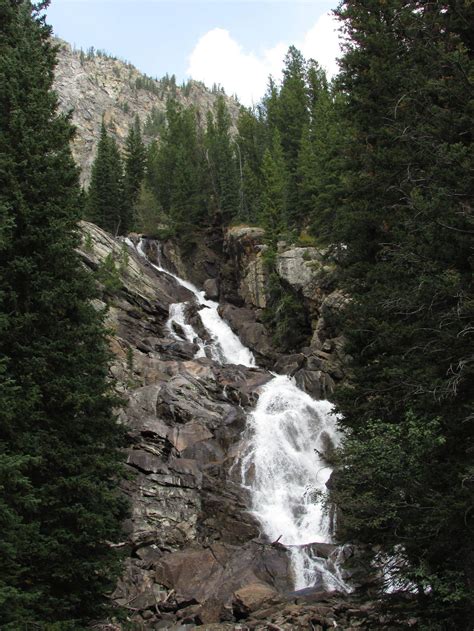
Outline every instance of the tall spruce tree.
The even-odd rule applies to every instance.
[[[264,154],[262,164],[262,178],[263,182],[262,201],[261,222],[266,231],[266,238],[271,245],[275,248],[279,236],[287,225],[287,175],[282,147],[279,132],[275,130],[271,149],[267,149]]]
[[[300,51],[291,45],[285,58],[285,63],[283,71],[283,79],[277,102],[277,125],[281,138],[281,143],[285,158],[288,175],[288,188],[287,192],[288,216],[290,223],[296,227],[301,227],[303,220],[299,207],[299,184],[300,180],[298,167],[301,144],[304,132],[309,128],[309,102],[306,81],[306,62]]]
[[[33,4],[27,1],[0,0],[0,211],[4,217],[0,237],[0,520],[2,531],[0,550],[0,627],[13,631],[35,623],[42,627],[58,621],[62,628],[77,628],[104,611],[104,597],[116,569],[116,553],[105,541],[117,541],[124,510],[116,490],[121,458],[117,449],[121,435],[112,412],[113,401],[108,380],[108,350],[102,319],[91,304],[91,282],[75,251],[79,241],[77,222],[81,215],[78,175],[68,147],[73,133],[68,118],[57,113],[57,99],[52,89],[56,50],[42,16],[48,2]]]
[[[239,193],[238,168],[232,140],[230,134],[231,119],[223,96],[219,95],[216,101],[213,113],[209,112],[205,140],[207,161],[211,180],[221,216],[222,223],[226,226],[240,211]]]
[[[146,153],[145,146],[142,139],[140,120],[138,116],[136,116],[133,123],[130,127],[125,146],[124,193],[124,204],[122,232],[126,233],[132,229],[135,225],[135,214],[134,210],[136,205],[145,173]]]
[[[88,219],[113,234],[125,234],[128,228],[128,212],[126,206],[124,192],[123,165],[121,156],[115,139],[109,136],[103,121],[95,160],[92,167],[91,180],[87,197],[86,215]]]
[[[351,131],[345,148],[346,158],[336,237],[345,244],[344,275],[353,300],[344,321],[349,353],[354,357],[352,385],[337,394],[347,438],[335,494],[343,511],[342,535],[363,543],[378,544],[386,555],[397,560],[399,579],[417,587],[420,609],[429,629],[471,629],[474,621],[473,591],[473,413],[472,322],[474,315],[472,237],[474,230],[472,199],[474,169],[472,139],[472,29],[474,6],[469,2],[444,3],[355,1],[343,2],[338,12],[349,40],[342,63],[341,88],[347,97],[344,122]]]
[[[162,136],[160,146],[155,146],[149,154],[147,177],[151,189],[164,213],[163,219],[166,220],[177,236],[186,247],[191,247],[203,225],[203,221],[209,218],[208,211],[210,192],[206,171],[202,136],[198,127],[196,111],[193,107],[183,108],[172,100],[167,103],[167,126]]]

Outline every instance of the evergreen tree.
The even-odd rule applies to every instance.
[[[138,116],[136,116],[133,124],[130,128],[126,141],[125,150],[124,199],[123,225],[121,229],[124,233],[129,232],[135,224],[135,216],[134,209],[137,202],[145,172],[146,153],[144,144],[142,139],[140,123]]]
[[[239,170],[242,201],[241,218],[249,222],[257,222],[261,214],[261,201],[263,186],[261,169],[264,151],[268,146],[266,121],[261,108],[255,111],[242,107],[237,121],[238,135],[236,141],[237,152],[239,161]]]
[[[230,134],[231,119],[223,96],[219,95],[216,101],[213,114],[209,112],[207,122],[207,127],[205,140],[208,165],[210,172],[210,177],[221,215],[221,220],[224,225],[228,224],[232,218],[239,213],[239,187],[237,163]]]
[[[116,553],[105,541],[118,541],[124,504],[115,492],[121,457],[117,450],[120,434],[112,410],[114,402],[108,380],[108,350],[102,320],[91,304],[91,283],[75,251],[79,241],[77,222],[81,214],[78,175],[68,147],[73,133],[68,118],[57,113],[57,98],[52,90],[56,50],[42,16],[48,2],[33,4],[26,1],[0,0],[0,208],[4,221],[0,233],[0,520],[2,531],[0,550],[0,626],[6,630],[16,630],[37,622],[39,626],[59,621],[63,627],[79,628],[87,621],[104,613],[104,594],[111,584],[116,567]]]
[[[285,58],[285,65],[283,71],[283,79],[278,98],[277,113],[277,125],[281,138],[281,143],[285,158],[288,175],[288,188],[287,197],[289,222],[296,227],[302,227],[302,218],[299,209],[299,175],[298,171],[299,155],[304,131],[309,128],[309,104],[306,80],[306,63],[300,51],[291,45]]]
[[[97,154],[92,167],[91,180],[88,192],[87,209],[87,218],[114,235],[126,233],[129,219],[124,197],[123,164],[116,141],[108,135],[104,122],[102,122],[100,138],[97,149]]]
[[[160,146],[151,147],[148,156],[147,181],[168,223],[176,235],[186,247],[191,247],[198,233],[203,227],[203,221],[209,217],[210,190],[204,160],[203,140],[198,128],[196,112],[192,107],[185,109],[181,107],[174,101],[169,101],[167,107],[167,127],[162,136]]]
[[[472,438],[473,374],[468,341],[474,312],[472,273],[472,219],[473,161],[471,123],[472,29],[474,10],[472,3],[377,2],[343,1],[339,13],[350,41],[342,63],[341,89],[347,98],[343,123],[351,130],[345,148],[346,158],[336,237],[346,245],[343,275],[353,299],[344,323],[349,352],[354,359],[352,385],[337,394],[347,438],[335,495],[344,511],[343,534],[357,541],[381,546],[384,553],[399,560],[398,577],[417,586],[420,606],[430,629],[470,629],[473,623],[473,497]]]
[[[261,222],[266,231],[266,238],[271,245],[275,248],[278,237],[286,226],[286,207],[287,176],[285,168],[285,163],[279,133],[275,129],[271,152],[268,148],[263,156],[262,169],[263,188],[262,197],[262,207]]]

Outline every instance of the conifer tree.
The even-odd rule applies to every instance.
[[[124,234],[127,230],[128,219],[124,195],[123,162],[116,141],[108,134],[103,120],[97,150],[97,154],[92,167],[91,180],[88,192],[87,209],[87,218],[112,234]]]
[[[141,186],[145,172],[146,153],[144,144],[142,139],[140,121],[137,115],[136,116],[127,136],[125,149],[124,197],[124,207],[122,232],[126,233],[131,230],[135,224],[134,209],[137,202]]]
[[[213,114],[209,112],[205,139],[207,160],[210,171],[210,176],[220,211],[222,223],[226,225],[239,211],[239,189],[237,163],[230,134],[231,119],[223,96],[219,95],[216,101]]]
[[[203,220],[208,218],[209,190],[204,161],[203,141],[198,128],[195,108],[182,108],[174,101],[169,101],[167,107],[167,126],[162,136],[160,145],[149,152],[147,180],[170,226],[185,246],[191,247],[199,230],[203,228]]]
[[[296,227],[301,227],[302,219],[299,209],[299,180],[298,165],[300,149],[304,131],[309,128],[309,103],[306,82],[306,63],[300,51],[291,45],[285,58],[285,65],[283,71],[283,79],[278,98],[277,113],[277,125],[281,138],[281,143],[285,158],[288,175],[288,191],[287,196],[289,222]]]
[[[348,437],[335,493],[344,512],[343,535],[359,542],[379,545],[388,556],[398,560],[398,579],[416,584],[421,612],[429,629],[472,629],[473,620],[473,468],[473,374],[469,346],[474,308],[472,274],[472,218],[473,162],[470,103],[472,62],[472,29],[474,10],[473,3],[367,2],[343,1],[339,13],[350,40],[342,64],[341,88],[347,99],[343,122],[350,131],[345,148],[344,186],[335,236],[346,245],[343,276],[353,299],[344,323],[349,352],[354,359],[352,387],[339,390],[338,399]]]
[[[254,111],[242,107],[237,122],[238,134],[236,142],[239,164],[239,170],[242,199],[242,219],[251,222],[259,221],[261,214],[261,199],[263,186],[261,170],[263,155],[268,145],[266,120],[261,109]]]
[[[68,146],[73,133],[67,116],[57,114],[57,98],[52,90],[56,50],[42,16],[48,2],[33,4],[27,1],[0,0],[0,210],[4,220],[0,237],[0,522],[2,530],[0,549],[0,627],[12,631],[36,624],[40,629],[56,622],[63,628],[80,628],[93,617],[104,613],[104,595],[114,576],[117,555],[105,541],[118,541],[124,505],[116,490],[121,457],[117,450],[121,435],[112,412],[113,402],[108,381],[108,349],[101,316],[93,309],[91,283],[75,251],[79,241],[77,225],[81,213],[78,174]]]
[[[262,196],[262,209],[261,222],[266,231],[266,236],[270,244],[275,248],[278,237],[286,226],[286,219],[287,201],[286,197],[287,185],[287,176],[285,168],[285,163],[278,130],[275,130],[271,150],[267,149],[263,157],[262,168],[263,189]]]

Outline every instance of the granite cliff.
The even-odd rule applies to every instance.
[[[72,121],[77,131],[72,148],[74,157],[80,169],[82,183],[88,184],[103,117],[108,130],[122,147],[134,117],[138,116],[144,128],[146,141],[159,135],[159,123],[163,120],[167,99],[171,96],[184,106],[195,106],[205,120],[207,111],[212,109],[219,92],[212,92],[201,83],[192,80],[180,87],[167,77],[157,81],[141,73],[131,64],[99,51],[86,53],[74,49],[66,42],[57,39],[59,46],[58,63],[56,69],[54,87],[58,94],[61,109],[67,112],[72,110]],[[240,105],[233,99],[224,95],[232,120],[236,120]]]

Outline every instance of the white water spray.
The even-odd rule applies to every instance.
[[[270,541],[278,540],[289,548],[297,590],[320,583],[327,590],[351,591],[340,575],[338,568],[319,557],[315,557],[305,545],[313,543],[331,543],[330,519],[322,508],[322,496],[327,492],[326,483],[333,471],[326,460],[338,442],[336,419],[329,401],[316,401],[299,389],[288,376],[276,376],[262,388],[255,410],[248,417],[248,447],[241,461],[242,480],[250,495],[252,512],[261,525],[263,531]],[[195,286],[149,260],[140,239],[137,250],[156,270],[174,278],[178,284],[192,292],[201,308],[198,313],[212,341],[209,347],[212,359],[223,364],[240,364],[251,367],[256,365],[253,354],[245,347],[218,313],[218,303],[205,299],[205,292],[198,290]],[[187,340],[199,345],[196,357],[205,356],[205,344],[191,325],[186,322],[185,303],[178,303],[170,306],[167,328],[176,339],[181,339],[172,326],[177,324]]]
[[[210,347],[212,359],[220,363],[238,364],[250,367],[257,365],[252,352],[244,346],[229,326],[220,316],[218,312],[219,303],[205,299],[205,292],[199,290],[196,286],[158,265],[151,262],[146,255],[142,239],[136,248],[140,255],[144,258],[158,271],[166,274],[175,279],[177,283],[194,294],[198,304],[202,306],[198,313],[213,342]],[[180,303],[182,307],[180,311],[173,304],[174,314],[170,313],[169,326],[172,319],[184,329],[188,341],[196,341],[200,347],[195,357],[202,357],[205,344],[199,337],[191,325],[185,324],[184,315],[184,303]]]
[[[241,462],[243,481],[250,493],[253,513],[271,541],[279,541],[290,548],[295,576],[295,588],[300,589],[313,585],[321,577],[326,589],[347,589],[340,579],[327,569],[322,559],[312,557],[302,546],[316,542],[331,543],[330,523],[321,505],[322,495],[326,494],[326,483],[332,471],[326,459],[337,444],[336,420],[330,403],[326,401],[315,401],[307,394],[302,391],[286,376],[277,376],[263,387],[255,409],[249,416],[250,439],[248,449]]]

